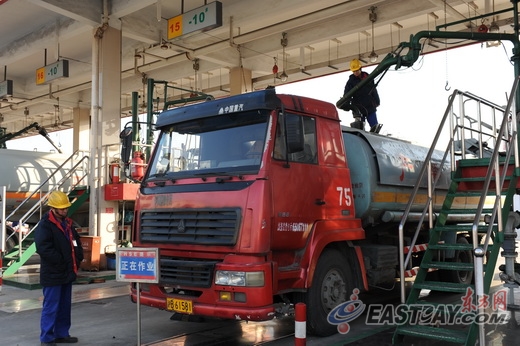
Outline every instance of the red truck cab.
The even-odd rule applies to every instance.
[[[336,327],[327,322],[327,312],[349,298],[353,288],[367,286],[362,271],[362,253],[350,242],[366,237],[360,220],[355,217],[353,194],[338,114],[334,105],[309,98],[276,94],[274,88],[164,111],[159,117],[156,126],[161,132],[136,199],[133,246],[158,247],[160,255],[160,283],[141,285],[140,303],[183,314],[255,321],[267,320],[290,312],[296,302],[307,302],[309,332],[320,335],[335,333]]]

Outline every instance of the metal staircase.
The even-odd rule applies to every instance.
[[[455,90],[452,95],[431,149],[437,146],[447,127],[449,136],[445,159],[451,158],[451,183],[439,214],[433,215],[431,202],[435,195],[435,178],[432,174],[430,156],[422,169],[422,176],[416,185],[423,179],[428,179],[429,199],[425,207],[422,221],[429,222],[430,238],[415,280],[406,300],[404,273],[409,266],[411,256],[400,253],[401,289],[401,300],[415,317],[396,327],[393,339],[394,344],[399,344],[410,338],[415,341],[423,339],[435,340],[454,344],[473,345],[479,340],[483,341],[485,337],[483,324],[474,322],[476,316],[483,313],[493,300],[489,296],[491,283],[504,237],[504,231],[511,211],[520,173],[519,168],[516,116],[512,110],[512,96],[505,109],[473,95]],[[471,215],[472,219],[465,224],[450,223],[454,216]],[[442,299],[452,299],[451,305],[441,304],[435,292],[446,292],[452,294]],[[409,210],[407,208],[400,225],[400,244],[404,247],[403,232]],[[518,79],[514,84],[510,95],[515,95]],[[414,200],[415,192],[410,200]]]
[[[61,165],[6,217],[6,220],[12,220],[16,217],[26,204],[31,203],[35,196],[39,196],[39,201],[32,206],[24,215],[17,219],[19,225],[25,225],[29,219],[36,216],[40,219],[43,214],[43,209],[51,192],[57,189],[62,189],[67,192],[72,204],[68,211],[69,216],[75,213],[81,205],[85,203],[89,196],[89,188],[85,185],[88,175],[88,163],[89,157],[80,152],[75,152]],[[36,253],[36,247],[34,241],[32,232],[36,228],[37,224],[24,234],[20,232],[13,233],[5,240],[8,241],[12,237],[17,237],[17,245],[9,252],[4,255],[2,263],[5,267],[3,271],[4,278],[14,274]],[[51,180],[58,180],[54,187],[47,190],[46,188]],[[65,171],[61,178],[58,177]]]

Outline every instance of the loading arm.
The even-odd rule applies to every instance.
[[[55,144],[51,139],[48,134],[44,127],[41,126],[37,123],[35,122],[31,124],[16,132],[12,133],[8,133],[0,137],[0,148],[6,149],[4,148],[6,148],[5,144],[6,142],[19,136],[24,133],[26,133],[30,130],[34,128],[38,130],[38,133],[47,139],[54,147],[59,153],[63,153],[62,152]]]
[[[364,79],[348,92],[339,99],[336,104],[337,108],[348,111],[352,109],[352,98],[355,93],[377,77],[388,70],[391,66],[395,65],[396,70],[403,66],[408,67],[412,66],[419,58],[422,48],[420,41],[423,39],[435,38],[452,39],[463,39],[479,41],[491,41],[508,40],[514,43],[514,47],[513,51],[515,55],[512,59],[515,64],[515,76],[518,76],[520,71],[519,64],[519,51],[518,36],[513,34],[497,33],[458,32],[439,31],[422,31],[414,35],[410,35],[410,42],[401,42],[393,52],[388,53],[378,66]],[[404,55],[400,54],[408,47],[408,52]],[[515,12],[515,17],[519,15]],[[515,23],[519,19],[515,18]]]

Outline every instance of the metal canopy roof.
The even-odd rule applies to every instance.
[[[218,97],[229,95],[229,69],[241,66],[252,71],[253,90],[284,83],[272,72],[275,60],[279,68],[278,77],[284,70],[288,76],[287,83],[347,70],[350,58],[360,57],[369,64],[368,56],[373,49],[379,56],[379,61],[401,41],[407,41],[412,34],[425,30],[435,30],[437,26],[447,23],[459,23],[448,27],[450,31],[475,30],[482,24],[490,26],[494,20],[503,32],[512,33],[512,11],[486,17],[482,15],[511,8],[513,4],[507,0],[448,1],[438,0],[349,0],[279,0],[267,1],[245,0],[222,0],[222,26],[203,32],[198,32],[167,40],[167,20],[211,3],[203,0],[95,0],[83,1],[71,0],[0,0],[0,64],[5,75],[0,80],[13,80],[13,94],[0,99],[0,126],[5,127],[7,132],[14,132],[34,122],[46,127],[49,132],[72,127],[72,107],[90,107],[92,43],[94,32],[101,24],[106,10],[110,25],[122,28],[122,117],[129,115],[132,91],[146,92],[146,78],[168,81],[180,88],[200,91]],[[69,61],[69,76],[44,85],[36,85],[36,69],[64,59]],[[424,53],[447,47],[442,41],[424,47]],[[282,37],[288,38],[286,48],[282,47]],[[181,97],[181,91],[176,91],[175,97]],[[468,23],[467,18],[478,18]]]

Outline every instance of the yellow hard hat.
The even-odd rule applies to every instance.
[[[52,192],[49,196],[47,205],[53,208],[60,209],[70,208],[71,204],[66,194],[60,191],[57,191],[57,190]]]
[[[360,70],[362,66],[361,67],[361,62],[357,59],[352,59],[350,62],[350,70],[353,72]]]

